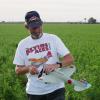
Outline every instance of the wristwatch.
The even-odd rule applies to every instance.
[[[60,68],[62,68],[62,63],[60,62],[55,63],[60,65]]]

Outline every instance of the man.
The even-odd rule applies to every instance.
[[[44,33],[42,31],[42,25],[43,23],[38,12],[34,11],[29,11],[31,12],[27,12],[25,18],[25,27],[29,30],[30,34],[29,36],[22,40],[20,42],[18,45],[13,63],[14,64],[16,65],[15,71],[19,76],[20,74],[22,75],[26,74],[28,81],[26,87],[26,91],[29,100],[65,100],[65,94],[64,84],[63,82],[56,84],[47,84],[38,79],[38,75],[41,71],[43,68],[43,71],[47,74],[48,74],[56,69],[56,68],[68,66],[72,64],[73,62],[73,58],[69,51],[65,46],[64,44],[58,36],[52,34]],[[59,57],[63,57],[62,61],[60,63],[59,58]]]

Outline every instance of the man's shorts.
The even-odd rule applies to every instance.
[[[62,88],[58,89],[48,94],[42,95],[35,95],[27,94],[28,98],[28,100],[65,100],[65,88]]]

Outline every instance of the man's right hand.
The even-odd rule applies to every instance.
[[[38,71],[36,67],[34,66],[30,66],[29,69],[29,73],[33,75],[38,73]]]
[[[34,75],[38,73],[38,69],[34,66],[28,65],[30,66],[20,65],[16,65],[16,66],[15,70],[16,74],[21,75],[28,73],[29,73],[33,75]]]

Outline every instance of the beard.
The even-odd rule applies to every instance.
[[[44,33],[31,33],[32,38],[35,39],[39,39],[42,35]]]

